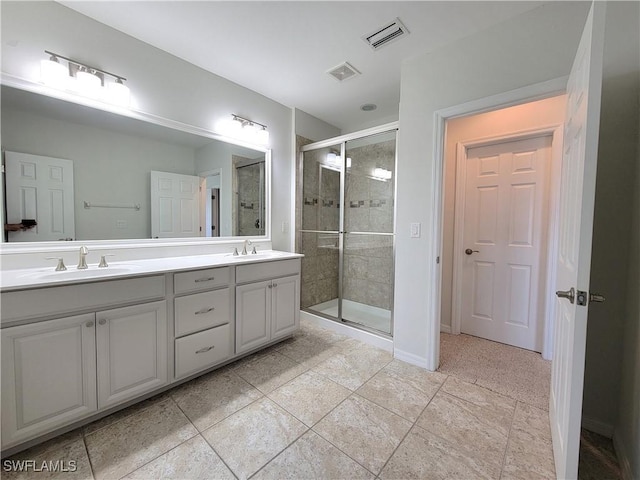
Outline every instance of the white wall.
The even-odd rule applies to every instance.
[[[564,120],[565,100],[565,94],[556,97],[471,116],[452,119],[447,122],[445,145],[444,193],[443,231],[442,254],[442,286],[441,325],[443,331],[449,331],[451,326],[452,302],[453,261],[454,219],[456,176],[456,165],[457,143],[477,139],[505,135],[514,132],[562,124]]]
[[[430,186],[434,173],[434,111],[566,75],[569,72],[588,10],[588,4],[570,2],[548,4],[431,53],[404,62],[402,71],[398,157],[396,264],[395,278],[394,347],[396,355],[433,369],[437,367],[427,353],[438,347],[427,328],[428,324],[438,320],[431,318],[436,287],[431,281],[430,270],[435,267],[435,254],[432,259],[428,253],[433,251],[439,233],[433,229],[436,199]],[[409,238],[410,225],[413,221],[422,224],[421,238]]]
[[[93,126],[77,124],[17,110],[11,110],[4,107],[2,111],[2,145],[6,150],[72,160],[74,164],[74,191],[76,238],[80,240],[150,238],[150,171],[155,170],[190,175],[194,175],[195,161],[195,148],[115,132]],[[84,200],[91,203],[126,204],[140,204],[140,210],[126,209],[84,208]],[[126,226],[119,227],[117,221],[125,222]]]
[[[125,76],[132,93],[134,106],[139,110],[215,131],[215,126],[219,120],[228,118],[234,113],[267,125],[270,133],[270,147],[273,151],[272,223],[277,224],[290,220],[293,202],[290,186],[292,181],[292,117],[290,109],[272,100],[215,75],[93,20],[52,1],[38,2],[1,2],[2,71],[27,80],[39,81],[39,61],[45,58],[44,49],[49,50]],[[272,234],[274,248],[288,250],[292,248],[292,235],[274,227]]]
[[[301,110],[293,108],[295,134],[314,141],[318,141],[338,136],[342,133],[340,129]]]

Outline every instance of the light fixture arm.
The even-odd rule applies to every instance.
[[[84,63],[50,51],[44,49],[44,52],[54,57],[63,59],[70,63],[75,65],[79,67],[83,67],[88,70],[92,70],[115,78],[118,83],[122,83],[122,81],[128,80],[123,76],[112,73],[105,70],[88,65]]]
[[[233,120],[239,121],[243,126],[247,125],[251,125],[260,126],[263,130],[267,130],[267,126],[258,122],[250,120],[235,114],[232,114],[233,118]]]

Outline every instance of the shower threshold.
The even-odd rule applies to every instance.
[[[387,334],[391,334],[391,311],[376,307],[345,299],[342,303],[342,319],[371,329],[376,330]],[[307,310],[313,311],[338,318],[338,298],[308,307]]]

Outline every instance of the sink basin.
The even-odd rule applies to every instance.
[[[96,266],[91,266],[85,270],[79,270],[72,267],[64,271],[57,271],[49,269],[41,269],[23,274],[21,277],[44,281],[53,280],[70,280],[94,278],[99,277],[133,273],[139,268],[134,265],[119,265],[117,266],[111,266],[104,268],[99,268]]]
[[[282,254],[278,252],[266,251],[268,252],[259,252],[255,254],[251,254],[234,256],[233,254],[227,254],[227,256],[231,257],[239,261],[247,261],[265,259],[273,258],[277,258],[282,256]]]

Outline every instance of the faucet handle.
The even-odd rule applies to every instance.
[[[45,257],[45,259],[50,260],[57,260],[58,262],[57,267],[56,265],[55,271],[64,271],[68,269],[65,265],[62,257]]]
[[[256,246],[254,245],[251,253],[253,254],[257,254]]]
[[[104,268],[108,267],[108,264],[106,260],[106,257],[112,257],[116,255],[114,254],[104,254],[103,256],[102,254],[98,267],[100,268]]]
[[[237,247],[234,247],[233,257],[234,256],[239,256],[238,250]]]

